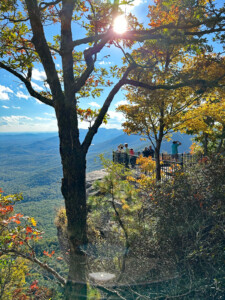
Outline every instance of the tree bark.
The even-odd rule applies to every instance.
[[[156,163],[156,180],[159,181],[161,180],[161,170],[160,159],[160,155],[161,145],[164,134],[164,126],[163,122],[164,114],[164,110],[162,107],[160,114],[161,113],[160,127],[159,129],[158,138],[156,137],[155,157]]]
[[[160,145],[158,148],[158,144],[155,149],[155,153],[156,169],[156,180],[159,181],[161,180],[161,172],[160,157]]]
[[[69,252],[70,258],[68,280],[65,290],[66,299],[82,299],[81,294],[85,299],[87,291],[86,282],[87,277],[86,270],[86,256],[81,250],[81,246],[87,243],[87,219],[86,196],[86,151],[84,151],[79,139],[79,133],[77,130],[77,122],[75,116],[75,112],[73,108],[62,104],[56,111],[56,114],[58,122],[60,145],[60,149],[61,161],[63,169],[63,175],[61,189],[65,202],[67,218],[67,230],[69,242]]]

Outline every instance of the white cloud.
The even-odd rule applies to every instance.
[[[48,121],[46,120],[50,121],[52,119],[48,118],[36,117],[34,118],[37,120],[44,121]]]
[[[88,104],[94,107],[99,107],[97,108],[102,107],[97,103],[95,102],[92,102],[88,103]]]
[[[115,107],[117,107],[121,105],[127,105],[128,104],[127,100],[122,100],[118,102],[115,104]]]
[[[2,120],[8,122],[17,122],[21,120],[33,120],[29,117],[25,116],[18,116],[12,115],[10,116],[5,116],[1,117]]]
[[[44,114],[48,116],[51,116],[52,118],[56,118],[55,113],[49,113],[45,112]]]
[[[2,107],[6,109],[9,109],[10,107],[3,105]]]
[[[31,81],[31,84],[33,88],[37,91],[43,91],[44,90],[43,87],[42,87],[35,83]]]
[[[9,96],[8,93],[13,93],[13,92],[10,88],[0,85],[0,100],[9,100]]]
[[[16,95],[18,98],[22,98],[27,100],[30,96],[31,95],[25,95],[23,92],[19,91],[18,91]]]
[[[109,117],[110,115],[110,120],[111,120],[118,123],[118,122],[121,123],[125,121],[125,119],[122,113],[123,112],[109,111],[108,110]]]
[[[12,116],[8,116],[0,117],[1,132],[51,132],[56,132],[57,130],[57,123],[55,119],[51,119],[43,118],[39,120],[38,117],[34,118],[33,119],[26,116],[18,116],[10,115]],[[44,121],[42,120],[45,119]]]
[[[12,108],[17,109],[21,109],[21,107],[12,106]]]
[[[12,115],[10,116],[6,116],[0,117],[0,119],[1,131],[4,132],[4,127],[13,127],[14,129],[14,131],[18,131],[18,127],[22,125],[29,124],[32,119],[26,116],[18,116]],[[6,131],[8,131],[7,129]]]
[[[38,69],[34,68],[32,72],[32,79],[39,81],[47,80],[46,79],[46,75],[44,71],[39,71]]]
[[[102,61],[98,63],[101,65],[107,65],[111,64],[110,60],[109,62],[105,61]]]

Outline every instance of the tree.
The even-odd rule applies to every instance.
[[[210,89],[208,93],[202,95],[198,101],[194,101],[189,109],[184,113],[182,117],[183,121],[178,128],[180,131],[195,135],[194,139],[202,144],[205,156],[211,153],[217,153],[221,152],[223,148],[225,128],[224,130],[224,122],[225,118],[224,111],[225,102],[224,97],[224,88],[215,89]],[[200,74],[205,73],[207,77],[212,79],[213,77],[222,75],[224,71],[224,57],[218,58],[218,56],[210,55],[208,59],[212,61],[207,69],[207,60],[205,61],[203,56],[199,57],[198,61],[194,61],[193,65],[196,73]]]
[[[139,134],[150,141],[155,150],[156,170],[156,179],[161,180],[160,163],[160,150],[163,139],[170,139],[171,133],[181,128],[185,128],[188,121],[191,123],[192,118],[190,117],[193,113],[199,115],[195,110],[195,105],[202,98],[204,93],[207,94],[208,90],[199,91],[199,86],[194,84],[193,86],[182,87],[172,90],[152,90],[148,87],[134,86],[128,86],[126,96],[128,104],[119,106],[117,109],[123,113],[126,119],[123,125],[125,132],[129,133]],[[133,51],[133,57],[143,64],[148,60],[157,60],[158,63],[150,69],[136,69],[131,75],[134,81],[148,82],[148,85],[162,85],[169,81],[174,81],[174,77],[178,69],[180,69],[179,76],[193,76],[194,73],[197,78],[196,70],[196,66],[192,67],[192,64],[196,61],[201,60],[202,64],[207,65],[212,56],[201,58],[205,55],[197,55],[194,60],[186,51],[182,45],[178,45],[169,47],[163,43],[152,43],[146,42],[145,45],[138,49]],[[209,64],[210,68],[214,70],[214,78],[216,78],[215,71],[218,72],[218,66],[222,68],[217,62],[213,67]],[[204,70],[205,74],[209,72],[209,68],[205,67]],[[206,79],[203,73],[202,78]],[[184,120],[186,115],[186,123]],[[212,88],[209,91],[211,92]]]
[[[36,278],[31,284],[29,290],[26,281],[27,273],[31,269],[30,265],[35,264],[45,271],[49,272],[57,280],[60,285],[65,285],[66,281],[62,276],[44,261],[43,261],[37,257],[35,250],[36,243],[40,240],[42,233],[36,226],[36,220],[32,217],[25,216],[20,213],[15,214],[14,209],[15,204],[22,199],[21,194],[10,195],[4,196],[1,188],[0,190],[0,263],[1,267],[0,292],[1,299],[22,299],[30,294],[39,294],[39,299],[47,299],[40,295],[47,293],[50,295],[51,291],[43,287],[39,287]],[[48,251],[43,251],[44,257],[51,257],[54,255],[54,251],[48,254]]]
[[[85,182],[86,155],[93,138],[104,119],[111,102],[118,91],[125,84],[139,84],[126,79],[132,69],[136,66],[131,58],[125,70],[107,96],[99,113],[96,117],[83,142],[79,141],[78,112],[82,96],[91,91],[96,95],[100,92],[95,85],[104,77],[104,70],[98,71],[95,67],[97,56],[105,46],[109,46],[119,38],[128,42],[141,41],[148,39],[163,39],[168,35],[165,29],[169,30],[174,41],[176,36],[182,41],[190,44],[193,36],[197,38],[209,33],[218,33],[219,39],[224,37],[219,34],[224,32],[224,9],[216,9],[211,2],[195,1],[187,6],[187,1],[182,1],[183,11],[188,6],[189,13],[164,24],[160,23],[157,17],[153,15],[157,22],[150,24],[150,28],[144,29],[130,16],[132,28],[123,35],[115,34],[112,29],[112,23],[115,16],[119,11],[118,6],[118,1],[102,3],[89,1],[67,0],[44,1],[34,0],[5,0],[0,2],[1,20],[1,32],[0,39],[1,45],[0,60],[0,67],[14,75],[24,84],[30,95],[42,102],[54,108],[57,120],[60,143],[60,152],[63,171],[62,185],[61,189],[65,202],[68,224],[68,233],[70,244],[70,268],[68,276],[68,290],[66,297],[75,299],[69,286],[72,282],[79,282],[75,287],[75,293],[81,293],[86,294],[86,258],[79,246],[87,243],[87,216]],[[47,78],[45,84],[49,87],[45,92],[39,93],[33,87],[31,82],[32,76],[32,68],[37,61],[42,64]],[[60,24],[60,33],[54,37],[54,43],[47,41],[46,26],[51,24],[55,25]],[[83,28],[85,37],[74,40],[72,30],[74,22]],[[55,55],[60,56],[62,63],[62,71],[57,70],[54,60]],[[161,7],[165,10],[165,6],[161,1],[157,1],[155,14],[157,15]],[[166,9],[170,9],[174,1],[170,2]],[[163,88],[175,88],[166,84]],[[192,7],[195,13],[200,12],[196,16],[192,14]],[[83,50],[82,46],[88,44],[88,48]],[[174,12],[179,16],[179,10]],[[93,81],[93,75],[98,79]],[[179,81],[178,85],[185,83]]]

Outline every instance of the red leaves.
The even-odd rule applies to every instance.
[[[11,222],[15,222],[16,224],[20,224],[21,222],[19,219],[23,217],[23,215],[19,213],[13,216],[8,218],[8,221]]]
[[[38,288],[38,280],[35,280],[31,283],[30,288],[32,290],[37,290]]]
[[[54,255],[55,251],[53,251],[50,253],[47,252],[49,251],[43,251],[43,254],[49,257],[52,257]]]
[[[12,205],[4,206],[1,204],[0,205],[0,212],[2,215],[6,215],[7,213],[11,213],[13,210],[13,206]]]
[[[26,229],[26,234],[31,233],[33,232],[32,228],[29,226],[27,226]]]
[[[114,83],[112,82],[109,80],[106,82],[108,86],[110,86]]]

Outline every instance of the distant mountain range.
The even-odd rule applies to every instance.
[[[62,174],[62,170],[59,152],[59,141],[57,133],[22,133],[14,134],[0,133],[0,187],[4,190],[6,194],[13,193],[22,192],[24,200],[19,205],[19,211],[37,218],[37,220],[41,221],[44,227],[54,228],[53,221],[56,208],[64,204],[60,190]],[[102,153],[106,157],[112,159],[112,150],[116,150],[118,145],[126,143],[136,151],[142,151],[146,145],[150,145],[148,141],[140,141],[140,136],[134,135],[127,136],[122,130],[112,129],[99,129],[93,140],[87,156],[87,173],[102,168],[101,162],[99,156]],[[173,139],[181,141],[182,144],[179,149],[180,152],[189,152],[189,148],[191,144],[191,137],[186,135],[174,134]],[[172,140],[169,142],[163,142],[162,151],[170,153]],[[80,139],[83,140],[87,130],[80,129]]]

